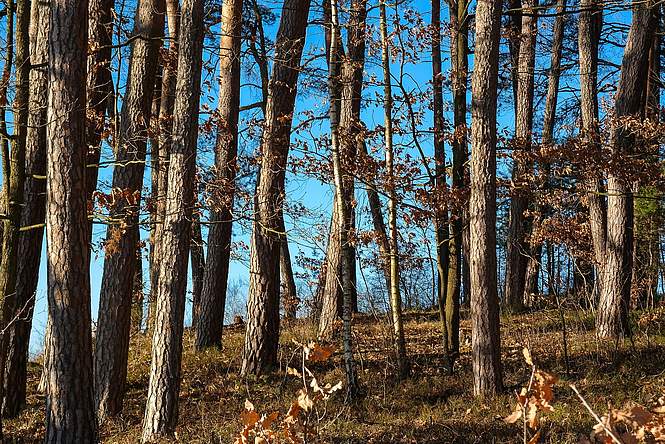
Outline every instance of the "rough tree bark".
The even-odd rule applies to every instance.
[[[279,255],[280,237],[278,231],[279,213],[282,207],[285,174],[300,63],[304,43],[310,0],[285,0],[276,41],[275,62],[269,88],[261,146],[261,163],[255,198],[255,221],[253,225],[251,241],[249,297],[247,308],[248,321],[246,329],[242,370],[243,374],[260,374],[272,370],[277,365],[277,351],[279,335]]]
[[[633,195],[631,185],[621,173],[609,169],[607,179],[607,239],[606,243],[604,279],[598,307],[596,324],[598,337],[618,337],[630,334],[628,322],[628,312],[630,300],[633,230]],[[634,2],[632,22],[624,51],[620,77],[615,101],[614,114],[609,139],[612,155],[616,159],[632,154],[634,139],[630,129],[619,119],[624,118],[640,118],[642,99],[648,75],[648,57],[654,30],[653,2],[642,3]]]
[[[580,7],[578,43],[579,53],[581,127],[581,139],[586,145],[590,155],[596,158],[600,156],[601,151],[598,122],[598,91],[597,87],[598,65],[598,44],[603,24],[602,8],[597,5],[596,0],[581,0]],[[595,259],[596,277],[596,294],[602,293],[602,285],[604,280],[606,233],[606,203],[603,194],[603,188],[602,177],[591,171],[586,181],[590,228]]]
[[[173,114],[172,139],[169,148],[169,161],[163,229],[160,241],[162,245],[161,251],[151,359],[149,387],[143,426],[142,441],[148,442],[173,433],[177,422],[181,364],[183,328],[188,261],[191,237],[191,224],[192,210],[195,203],[194,192],[196,156],[204,27],[203,0],[184,0],[182,7],[177,76]]]
[[[505,292],[505,303],[508,308],[514,311],[519,311],[524,308],[523,300],[529,247],[526,238],[528,230],[528,222],[524,214],[528,207],[529,201],[528,183],[532,172],[531,162],[524,158],[531,151],[533,116],[534,74],[537,27],[537,0],[522,0],[522,25],[520,37],[517,77],[517,90],[515,116],[515,139],[513,145],[513,160],[512,183],[506,265]]]
[[[155,213],[154,219],[155,229],[153,235],[153,243],[152,260],[150,264],[150,289],[148,305],[147,332],[151,334],[154,324],[159,273],[161,261],[162,237],[166,204],[166,199],[168,176],[169,154],[171,139],[178,59],[178,37],[180,18],[179,4],[178,0],[166,0],[167,27],[169,39],[169,46],[167,51],[163,51],[162,56],[163,67],[158,120],[159,133],[156,146],[152,146],[151,158],[153,165],[156,170],[152,193]]]
[[[95,349],[95,393],[99,420],[118,414],[122,409],[126,376],[135,270],[137,266],[136,250],[139,240],[138,223],[146,155],[146,148],[157,65],[157,59],[162,31],[164,24],[164,0],[139,0],[136,11],[133,34],[137,38],[132,42],[129,71],[127,77],[127,89],[123,101],[112,185],[113,192],[116,196],[110,208],[110,224],[107,231],[107,247],[101,286]]]
[[[12,322],[7,333],[8,342],[4,381],[3,415],[7,418],[15,417],[25,405],[28,351],[41,254],[44,229],[46,202],[46,114],[47,92],[47,69],[43,66],[39,68],[31,68],[29,75],[29,95],[26,139],[25,178],[23,197],[24,202],[20,225],[25,229],[19,233],[17,256],[22,259],[17,263],[16,278],[16,287],[15,314],[11,316]],[[35,65],[46,64],[48,59],[48,5],[35,2],[31,3],[29,38],[30,54],[30,64]]]
[[[195,209],[192,215],[192,230],[190,247],[190,251],[192,275],[191,277],[192,283],[192,304],[191,319],[193,328],[197,324],[200,313],[202,288],[205,270],[205,258],[199,210]]]
[[[469,216],[470,229],[471,309],[472,333],[472,352],[474,383],[474,395],[479,396],[492,396],[502,389],[502,373],[500,357],[500,330],[496,272],[496,144],[497,140],[496,123],[499,41],[501,0],[479,0],[476,10],[475,27],[476,42],[472,80],[472,130],[471,190]]]
[[[48,73],[49,83],[47,122],[47,203],[46,218],[48,253],[48,313],[51,324],[50,332],[47,337],[49,351],[47,374],[46,443],[97,443],[97,430],[93,388],[92,342],[91,334],[88,225],[86,194],[86,138],[85,101],[88,6],[87,1],[51,0]]]
[[[242,0],[229,0],[224,2],[222,13],[222,28],[220,42],[220,66],[218,114],[219,123],[215,151],[215,189],[211,191],[217,204],[212,212],[208,238],[208,259],[204,275],[203,287],[201,295],[201,309],[196,327],[196,346],[199,350],[208,347],[221,345],[231,248],[238,134],[238,124],[240,100],[240,65],[242,10]]]

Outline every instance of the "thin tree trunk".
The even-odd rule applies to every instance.
[[[284,317],[288,319],[294,319],[296,318],[299,301],[297,294],[296,286],[292,267],[288,241],[285,227],[283,214],[280,214],[279,228],[279,232],[281,236],[280,251],[280,277],[281,299],[284,312]]]
[[[140,242],[136,249],[136,264],[132,286],[131,315],[131,328],[130,333],[139,333],[142,331],[144,294],[143,277],[142,248],[141,250]],[[134,229],[139,230],[138,224]]]
[[[546,96],[543,123],[542,144],[547,147],[554,142],[553,138],[558,96],[561,67],[561,61],[563,45],[564,27],[566,20],[566,6],[567,0],[558,0],[556,11],[557,15],[553,30],[550,67],[548,79],[548,88]],[[531,253],[527,259],[528,263],[527,268],[524,301],[531,300],[531,294],[538,294],[538,278],[540,273],[542,252],[542,242],[530,247]],[[546,176],[546,187],[549,187],[549,165],[543,165],[543,169]],[[543,217],[547,217],[550,210],[546,207],[541,209]]]
[[[474,395],[479,396],[492,396],[502,390],[502,373],[500,355],[500,338],[499,305],[496,278],[496,152],[497,133],[496,128],[497,93],[501,0],[480,0],[477,5],[475,21],[476,41],[472,82],[472,124],[471,139],[472,143],[470,217],[471,318],[472,324],[472,353],[474,384]]]
[[[285,171],[287,162],[300,61],[304,44],[310,0],[285,0],[276,41],[275,60],[266,109],[264,126],[261,144],[261,163],[255,198],[255,221],[253,225],[251,241],[249,297],[247,308],[248,318],[245,337],[242,371],[243,375],[264,373],[276,368],[279,333],[279,254],[280,238],[277,232],[284,191]]]
[[[190,251],[192,275],[192,326],[195,327],[198,322],[199,315],[200,315],[202,287],[203,283],[205,267],[205,260],[200,218],[198,210],[194,210],[192,217],[192,229]]]
[[[7,218],[3,220],[2,247],[2,256],[0,264],[0,332],[0,396],[0,400],[4,399],[4,378],[9,336],[5,331],[13,322],[19,308],[17,302],[17,270],[19,259],[19,231],[21,227],[22,211],[24,200],[26,146],[29,112],[29,72],[30,68],[29,33],[30,4],[28,0],[18,0],[16,4],[15,34],[8,33],[8,40],[12,46],[11,39],[15,37],[15,93],[13,105],[13,120],[14,132],[10,151],[7,144],[3,143],[2,164],[4,191],[4,208]],[[5,89],[0,100],[0,106],[5,106],[7,95]],[[2,437],[2,425],[0,419],[0,440]],[[10,13],[8,21],[15,20]]]
[[[20,259],[17,264],[16,287],[16,312],[7,334],[9,340],[5,369],[3,415],[8,418],[15,417],[25,405],[26,393],[27,366],[29,343],[41,255],[44,229],[46,202],[46,114],[47,92],[47,69],[44,67],[31,69],[29,76],[29,104],[26,140],[24,203],[20,225],[26,229],[20,233],[17,254]],[[33,65],[46,64],[48,60],[48,5],[32,1],[30,23],[30,60]]]
[[[451,0],[449,4],[451,26],[452,30],[450,48],[454,70],[452,74],[452,87],[454,110],[454,132],[452,144],[453,163],[452,168],[452,179],[453,191],[458,192],[463,191],[467,184],[465,180],[464,165],[467,160],[467,126],[466,121],[467,105],[466,101],[467,91],[468,65],[468,15],[466,3],[460,0]],[[459,353],[459,314],[462,277],[462,256],[463,232],[465,220],[463,206],[451,211],[451,229],[452,235],[449,243],[450,257],[446,296],[446,318],[448,337],[448,344],[452,362]]]
[[[390,68],[390,44],[388,40],[386,9],[385,1],[381,0],[379,5],[380,11],[380,28],[382,47],[382,63],[384,79],[384,95],[383,99],[384,111],[384,133],[385,155],[388,195],[388,208],[390,259],[390,295],[393,329],[393,338],[397,362],[398,374],[400,379],[408,377],[410,369],[406,348],[402,315],[402,303],[399,284],[400,280],[398,241],[397,212],[397,196],[395,184],[392,109],[393,103]]]
[[[162,34],[164,5],[163,0],[140,0],[136,10],[133,35],[139,37],[132,43],[126,93],[123,102],[116,154],[116,165],[113,172],[112,189],[116,195],[109,214],[110,222],[107,232],[107,247],[101,286],[95,349],[95,392],[99,422],[122,411],[127,365],[134,277],[137,264],[136,250],[139,240],[138,224],[146,154],[146,149],[160,42],[158,38]]]
[[[522,0],[522,7],[523,13],[519,49],[517,80],[517,99],[515,113],[515,133],[512,180],[512,187],[507,250],[505,298],[506,306],[512,310],[519,311],[524,307],[525,282],[529,249],[526,239],[529,224],[524,214],[529,204],[529,196],[528,183],[532,170],[531,162],[524,158],[530,152],[532,139],[535,51],[537,30],[537,0]]]
[[[617,337],[630,334],[628,322],[628,312],[630,300],[633,230],[633,197],[631,184],[611,169],[608,174],[607,185],[608,193],[606,261],[605,277],[598,307],[598,316],[596,321],[597,333],[600,337]],[[615,102],[614,117],[619,118],[630,116],[638,118],[648,74],[648,57],[654,30],[653,3],[634,3],[632,23],[624,51],[620,78]],[[616,158],[631,154],[634,139],[629,128],[623,127],[621,123],[615,123],[611,129],[610,140],[612,155]]]
[[[446,161],[445,157],[443,101],[441,61],[440,0],[432,0],[432,60],[433,88],[434,134],[434,153],[436,168],[434,183],[437,195],[442,195],[447,188],[446,175]],[[446,203],[441,201],[436,201],[434,213],[434,224],[436,244],[437,270],[437,300],[443,340],[443,351],[448,369],[453,369],[449,361],[451,352],[449,341],[451,336],[448,330],[446,307],[446,296],[448,285],[450,259],[449,254],[449,248],[450,236],[448,222],[448,211]]]
[[[201,295],[201,310],[196,327],[196,346],[199,350],[208,347],[221,345],[231,248],[238,136],[238,124],[240,100],[240,64],[242,13],[242,0],[229,0],[224,2],[222,13],[222,35],[220,39],[220,85],[218,111],[219,124],[215,149],[216,189],[212,192],[219,204],[212,212],[208,238],[208,261],[204,275],[203,287]]]
[[[85,118],[87,31],[87,1],[51,0],[49,39],[49,84],[47,142],[47,206],[46,217],[48,253],[48,302],[51,325],[48,337],[48,357],[46,429],[45,443],[97,443],[97,429],[93,388],[92,342],[91,333],[88,224],[86,194],[86,155],[87,151]]]
[[[195,178],[203,39],[204,35],[204,9],[202,0],[184,0],[182,7],[182,22],[178,39],[180,46],[174,104],[172,138],[169,148],[168,184],[166,191],[166,206],[161,239],[162,247],[159,259],[160,263],[148,393],[143,425],[142,442],[149,442],[163,436],[172,435],[177,424],[179,391],[180,387],[183,329],[188,262],[191,238],[191,228],[192,211],[195,204]]]

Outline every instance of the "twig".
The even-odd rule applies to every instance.
[[[575,393],[581,401],[582,403],[594,418],[597,422],[599,424],[603,427],[606,432],[612,439],[616,444],[623,444],[621,440],[612,432],[612,430],[605,425],[600,418],[592,409],[577,389],[574,384],[569,384],[570,387]]]

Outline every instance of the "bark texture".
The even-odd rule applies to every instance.
[[[255,198],[255,220],[253,226],[251,240],[249,297],[247,309],[247,323],[243,356],[242,374],[260,374],[273,370],[277,363],[277,352],[279,333],[279,257],[280,237],[278,233],[279,215],[282,207],[285,173],[290,141],[290,136],[300,63],[303,48],[310,5],[310,0],[285,0],[276,39],[275,58],[266,107],[265,119],[261,143],[261,163]]]
[[[139,239],[138,223],[146,155],[146,149],[160,42],[157,37],[161,36],[164,23],[164,0],[140,0],[136,10],[133,34],[136,38],[132,44],[126,92],[123,101],[116,154],[116,163],[113,173],[112,188],[116,198],[110,208],[110,223],[107,233],[107,247],[101,286],[95,352],[95,393],[99,420],[118,414],[122,409],[127,367],[132,302],[134,291],[134,278],[138,262],[136,252]]]
[[[97,427],[94,401],[90,304],[90,294],[86,189],[86,152],[85,101],[88,1],[52,0],[49,35],[49,83],[47,122],[47,208],[46,215],[48,254],[48,302],[51,327],[47,339],[49,343],[47,382],[46,431],[45,439],[46,443],[97,443]]]
[[[215,197],[216,205],[212,212],[208,238],[208,259],[205,271],[201,296],[201,309],[196,328],[196,345],[197,349],[221,345],[231,248],[238,136],[238,120],[240,101],[240,61],[243,0],[229,0],[224,2],[222,13],[222,35],[220,39],[220,66],[218,115],[219,123],[215,148],[215,188],[212,193]]]
[[[607,179],[607,238],[606,242],[604,280],[600,297],[596,322],[597,334],[602,337],[617,337],[630,334],[628,322],[628,312],[630,301],[633,231],[633,199],[632,186],[622,174],[610,170]],[[645,90],[648,73],[649,50],[651,45],[655,25],[652,2],[634,4],[632,23],[625,47],[615,104],[614,113],[610,136],[610,142],[613,158],[632,154],[634,137],[629,128],[621,119],[631,117],[639,119],[642,108],[642,98]]]
[[[499,41],[501,2],[497,0],[480,0],[477,5],[475,22],[476,42],[472,83],[472,130],[471,191],[469,215],[470,233],[471,318],[472,324],[472,353],[474,384],[474,395],[479,396],[492,396],[502,389],[502,373],[500,357],[499,304],[497,292],[496,236],[496,119]]]
[[[15,417],[25,405],[28,351],[42,248],[46,205],[46,113],[48,76],[46,66],[31,69],[29,76],[29,97],[26,142],[24,201],[20,226],[27,228],[19,234],[17,253],[20,260],[17,265],[15,313],[12,317],[13,321],[7,333],[8,339],[7,356],[5,365],[3,415],[8,418]],[[33,65],[46,64],[48,60],[48,36],[49,24],[48,5],[32,1],[30,16],[30,60]]]
[[[148,394],[143,426],[142,442],[151,442],[163,436],[172,435],[177,424],[182,350],[183,327],[188,261],[191,237],[191,222],[194,199],[195,168],[198,126],[203,39],[204,35],[203,4],[202,0],[185,0],[182,5],[181,28],[179,35],[179,51],[172,138],[169,150],[168,182],[166,192],[166,205],[161,239],[162,251],[159,258],[160,262]]]

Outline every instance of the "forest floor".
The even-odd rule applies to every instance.
[[[463,312],[460,358],[456,362],[454,375],[450,376],[444,371],[440,330],[436,313],[407,313],[405,326],[408,351],[412,366],[411,378],[397,382],[387,319],[360,315],[355,318],[356,359],[364,397],[352,405],[344,404],[344,389],[334,394],[330,400],[317,406],[316,419],[310,422],[319,435],[307,442],[337,443],[522,443],[522,421],[508,425],[502,419],[513,411],[516,392],[529,383],[532,368],[525,363],[522,350],[528,347],[538,368],[558,376],[560,380],[554,387],[554,411],[545,415],[540,424],[542,430],[539,443],[577,443],[592,432],[595,421],[568,386],[573,382],[594,411],[602,416],[610,406],[621,407],[634,402],[648,407],[665,394],[665,306],[653,318],[638,312],[633,314],[634,333],[631,340],[609,343],[598,341],[593,332],[593,313],[577,310],[565,310],[568,365],[564,353],[561,312],[553,308],[525,314],[502,316],[502,358],[506,393],[488,402],[473,398],[468,313]],[[224,350],[194,354],[193,335],[187,331],[184,347],[179,424],[175,441],[191,443],[232,443],[243,429],[242,414],[247,398],[261,413],[279,412],[282,419],[303,385],[302,381],[281,371],[272,376],[249,380],[239,377],[244,329],[231,327],[225,330]],[[135,443],[140,436],[150,363],[150,339],[138,333],[132,338],[125,409],[123,415],[103,425],[100,430],[102,441],[112,443]],[[44,397],[36,392],[40,371],[39,364],[30,365],[27,409],[16,419],[4,421],[6,436],[20,442],[39,442],[44,430]],[[294,340],[304,344],[315,337],[315,327],[306,319],[283,326],[280,351],[280,365],[298,368],[300,360]],[[321,385],[344,380],[341,346],[327,362],[307,364]]]

